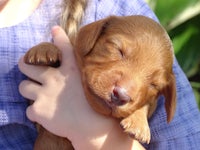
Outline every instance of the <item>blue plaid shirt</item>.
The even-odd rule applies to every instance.
[[[25,114],[27,102],[18,92],[18,86],[21,80],[25,78],[20,72],[17,65],[19,58],[31,47],[43,41],[51,41],[50,28],[56,24],[59,16],[61,0],[44,0],[32,15],[22,22],[16,25],[9,27],[0,29],[0,62],[1,66],[0,73],[0,86],[1,90],[0,95],[0,150],[29,150],[33,149],[34,141],[37,135],[35,127],[27,118]],[[173,68],[176,76],[177,88],[177,108],[175,116],[173,120],[170,124],[166,124],[166,115],[164,107],[164,98],[160,96],[156,111],[149,121],[152,137],[149,145],[144,145],[147,149],[158,150],[175,150],[179,149],[184,150],[195,150],[200,149],[200,114],[190,85],[186,77],[180,68],[176,60],[175,60]],[[99,19],[112,15],[144,15],[158,21],[154,14],[143,0],[90,0],[82,23],[84,25]]]

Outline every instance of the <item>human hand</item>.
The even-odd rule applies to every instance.
[[[25,97],[29,99],[34,100],[34,103],[27,108],[27,115],[29,119],[40,124],[48,130],[53,133],[60,136],[66,137],[72,141],[73,146],[77,149],[107,149],[116,146],[118,150],[126,147],[129,149],[134,146],[141,146],[135,140],[135,142],[122,132],[116,120],[103,116],[93,111],[90,106],[89,106],[85,97],[81,82],[80,74],[74,56],[72,47],[67,37],[62,29],[58,27],[54,27],[52,30],[53,40],[54,38],[54,43],[62,52],[62,60],[60,68],[56,68],[41,66],[37,66],[29,65],[25,64],[22,57],[19,62],[19,67],[22,72],[30,78],[37,82],[33,82],[32,80],[26,80],[22,81],[19,87],[20,93]],[[113,141],[120,144],[117,144],[112,145]]]

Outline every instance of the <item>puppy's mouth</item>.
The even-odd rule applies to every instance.
[[[126,104],[126,101],[122,101],[116,102],[114,104],[113,99],[113,98],[112,94],[108,94],[110,98],[104,98],[94,93],[95,97],[95,101],[99,104],[103,105],[105,110],[109,110],[110,111],[109,115],[112,115],[115,111],[116,109]]]
[[[97,94],[92,90],[88,87],[87,88],[89,92],[93,98],[94,99],[89,100],[92,105],[93,108],[96,108],[97,111],[105,115],[112,115],[113,109],[114,109],[114,105],[111,105],[109,101],[110,101],[112,100],[107,100],[103,98]],[[95,106],[96,105],[98,106]]]

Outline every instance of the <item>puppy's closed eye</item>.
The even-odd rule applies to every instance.
[[[105,46],[107,44],[106,49],[106,51],[110,54],[107,54],[107,57],[111,57],[108,59],[113,60],[114,59],[119,60],[123,59],[125,57],[125,53],[122,46],[118,46],[118,45],[112,43],[106,43]]]

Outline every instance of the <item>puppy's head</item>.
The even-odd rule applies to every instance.
[[[82,79],[87,98],[89,102],[95,110],[104,114],[122,118],[126,117],[132,113],[132,112],[146,104],[147,104],[154,109],[159,95],[165,95],[165,104],[168,122],[172,119],[175,109],[176,90],[174,74],[172,70],[173,58],[173,50],[171,42],[165,30],[156,22],[144,16],[136,16],[118,17],[112,16],[107,18],[90,24],[80,29],[75,46],[75,52],[82,75]]]

